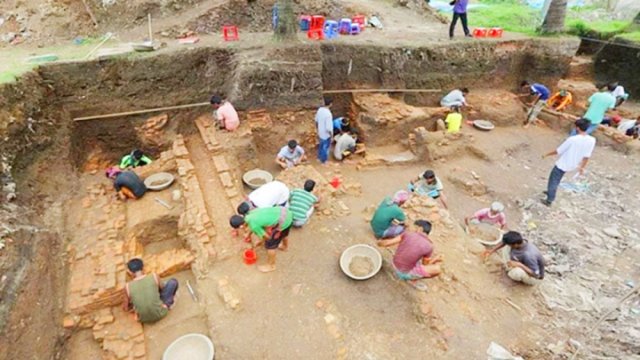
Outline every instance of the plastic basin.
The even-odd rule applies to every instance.
[[[144,183],[147,188],[151,190],[158,191],[163,190],[167,188],[172,184],[175,179],[174,175],[164,172],[159,172],[161,173],[156,173],[148,177],[144,181]]]
[[[344,250],[340,258],[340,267],[344,274],[355,280],[365,280],[370,278],[377,274],[380,270],[382,265],[382,257],[378,250],[369,245],[363,244],[356,244]],[[362,276],[357,276],[351,273],[349,266],[352,259],[356,256],[365,256],[372,260],[373,264],[373,270],[369,274]]]
[[[180,337],[174,341],[168,346],[163,355],[162,360],[212,360],[215,355],[215,349],[211,340],[206,336],[196,333],[191,333]]]
[[[493,123],[489,121],[485,120],[476,120],[474,121],[473,122],[473,126],[478,129],[484,131],[489,131],[494,129],[495,127]]]
[[[243,175],[242,180],[248,187],[252,189],[256,189],[261,186],[269,182],[273,182],[273,175],[268,172],[264,170],[259,169],[255,169],[247,172]]]

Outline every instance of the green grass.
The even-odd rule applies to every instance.
[[[627,40],[636,42],[640,43],[640,31],[635,31],[633,32],[625,33],[618,36],[619,37]]]
[[[48,47],[35,50],[18,47],[7,52],[0,53],[0,58],[4,59],[0,63],[0,84],[14,82],[23,74],[36,68],[40,64],[27,62],[28,58],[35,55],[54,54],[58,55],[60,61],[68,61],[81,59],[92,49],[97,45],[100,39],[87,39],[82,45],[75,45],[70,41],[64,45]],[[117,42],[110,40],[105,43],[104,49]]]
[[[566,26],[569,33],[575,34],[581,36],[596,36],[600,38],[609,38],[617,34],[623,33],[630,25],[630,21],[621,21],[617,20],[613,21],[595,21],[587,22],[580,19],[573,18],[566,21]]]
[[[539,12],[524,5],[516,0],[480,0],[481,4],[490,5],[486,8],[469,9],[469,22],[471,27],[500,27],[507,31],[522,33],[530,35],[535,35],[537,25],[541,22]]]

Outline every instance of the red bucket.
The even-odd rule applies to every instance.
[[[257,256],[256,252],[252,249],[248,249],[244,251],[243,256],[243,260],[245,264],[250,265],[255,264],[257,260]]]

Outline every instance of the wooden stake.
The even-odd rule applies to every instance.
[[[94,28],[95,27],[99,26],[96,18],[86,1],[87,0],[82,0],[83,3],[86,11],[89,15],[91,19],[94,24]]]
[[[148,17],[148,22],[149,40],[150,44],[153,45],[153,38],[151,14],[149,12]]]

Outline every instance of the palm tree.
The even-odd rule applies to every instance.
[[[568,0],[551,0],[549,7],[541,27],[541,33],[555,33],[562,32],[564,28]]]

